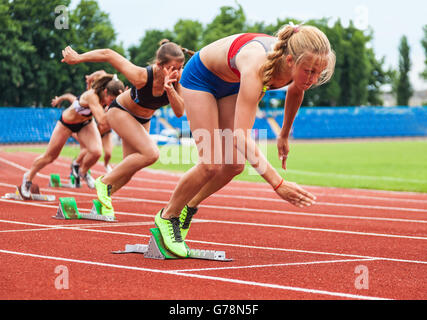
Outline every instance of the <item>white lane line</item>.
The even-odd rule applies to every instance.
[[[232,225],[264,227],[268,228],[291,229],[295,230],[312,231],[332,233],[350,234],[354,235],[371,236],[393,238],[410,239],[421,240],[427,240],[427,237],[419,236],[404,235],[394,234],[388,234],[374,233],[345,230],[330,229],[322,228],[316,228],[295,226],[283,225],[278,225],[255,223],[244,222],[228,221],[221,220],[199,219],[194,219],[194,221],[206,222],[207,223],[230,224]],[[22,204],[35,205],[45,207],[58,208],[52,206],[37,204],[30,203],[26,202],[18,202],[13,200],[1,199],[0,198],[0,202],[12,202]],[[131,215],[143,217],[153,217],[153,215],[139,214],[128,213],[120,212],[116,212],[117,215]],[[84,211],[89,211],[89,209],[78,209]],[[227,207],[217,207],[223,209],[227,209]],[[143,200],[149,202],[154,202],[151,200]],[[253,210],[259,213],[259,210]],[[233,210],[237,210],[234,207]]]
[[[267,191],[274,192],[267,187],[265,188],[243,187],[237,187],[228,185],[222,190],[242,190]],[[416,195],[419,193],[404,192],[381,190],[369,190],[361,189],[361,190],[370,192],[375,193],[388,194],[392,195],[395,194]],[[131,179],[137,181],[142,181],[159,183],[166,183],[175,186],[177,182],[165,181],[159,181],[158,179],[142,178],[135,176]],[[20,165],[8,160],[4,159],[0,157],[0,161],[2,161],[23,171],[28,171],[28,169]],[[388,198],[381,198],[385,200],[398,201],[409,201],[423,203],[427,204],[427,200],[404,199]],[[146,168],[143,170],[153,173],[159,173],[165,175],[176,176],[172,173],[163,172],[160,170],[155,170]],[[57,159],[57,164],[64,167],[68,167],[70,165],[67,163],[61,163],[62,159]],[[358,195],[351,194],[353,195],[331,195],[335,197],[341,196],[345,197],[358,198]],[[406,209],[409,211],[416,211],[421,210],[421,212],[427,212],[427,210],[422,209],[406,208],[402,208],[402,210]],[[92,172],[100,174],[104,174],[104,172],[97,170],[93,169]],[[39,176],[45,178],[49,179],[50,177],[44,174],[38,173]],[[335,203],[332,204],[328,202],[321,202],[321,204],[326,205],[338,205]],[[225,196],[217,193],[212,196],[217,197]],[[323,187],[311,186],[306,186],[309,188],[321,188]],[[284,200],[278,199],[273,199],[273,201],[278,201],[282,202]],[[160,192],[168,192],[167,190],[161,189],[160,188]],[[352,204],[342,204],[348,206],[352,206]],[[373,206],[374,209],[382,206]],[[128,186],[124,186],[123,189],[129,188]],[[361,196],[361,198],[365,198],[368,196]],[[386,208],[396,208],[394,207],[383,207]],[[246,183],[238,181],[237,183]],[[328,189],[326,187],[320,190]],[[398,209],[389,209],[392,210],[400,210]],[[352,190],[359,190],[357,189],[349,189]],[[355,205],[356,207],[361,205]],[[365,206],[368,208],[371,206]]]
[[[357,259],[335,260],[314,261],[304,262],[282,263],[271,264],[255,265],[238,266],[230,267],[223,267],[205,268],[191,269],[187,269],[173,270],[179,272],[195,272],[206,271],[227,270],[242,269],[261,268],[265,268],[289,266],[311,265],[322,264],[345,263],[349,262],[372,261],[377,261],[380,259],[370,258],[365,259]]]
[[[80,229],[89,228],[122,227],[126,226],[126,227],[130,226],[131,227],[136,226],[153,225],[152,221],[149,222],[140,222],[120,223],[122,224],[118,223],[110,224],[112,223],[96,224],[84,224],[58,225],[54,227],[46,226],[42,228],[24,229],[2,230],[0,230],[0,233],[13,233],[18,232],[39,231],[43,231],[55,229],[74,229],[78,228]],[[5,220],[0,220],[0,222],[9,223],[11,222],[5,222]]]
[[[342,203],[328,202],[316,201],[316,205],[330,206],[341,207],[348,207],[368,209],[389,210],[427,213],[427,209],[412,208],[402,207],[397,207],[374,205],[366,205],[360,204]],[[247,200],[260,201],[275,202],[285,204],[284,200],[278,198],[264,197],[260,197],[237,195],[239,196],[234,195],[218,194],[214,194],[209,197],[212,198],[229,198],[239,200],[243,199]],[[151,192],[160,193],[172,194],[173,190],[169,190],[154,188],[140,187],[126,186],[122,188],[124,189],[138,191],[147,191]],[[427,201],[426,206],[427,208]]]
[[[367,256],[356,254],[352,254],[306,250],[286,248],[270,247],[239,244],[226,243],[207,241],[186,239],[186,242],[191,243],[196,243],[210,245],[230,247],[236,247],[240,249],[244,248],[248,249],[265,250],[283,252],[290,252],[321,255],[329,255],[343,257],[349,257],[365,259],[372,259],[406,263],[427,264],[427,261],[412,260],[396,258]],[[48,228],[45,230],[69,230],[90,232],[120,235],[141,238],[150,238],[151,235],[138,234],[125,232],[121,232],[106,230],[92,229],[73,227],[68,227],[21,222],[4,220],[0,220],[0,222],[22,225],[26,225],[38,227],[43,227]]]
[[[371,296],[359,295],[337,292],[305,288],[288,286],[266,283],[228,278],[209,276],[165,270],[153,269],[130,266],[106,263],[84,260],[58,257],[19,252],[0,249],[0,253],[38,258],[48,260],[63,261],[67,262],[114,268],[163,274],[194,278],[229,283],[275,289],[289,291],[302,292],[316,295],[317,294],[344,298],[355,299],[378,300],[388,300],[387,298]]]
[[[227,206],[207,205],[200,205],[199,208],[209,208],[223,210],[229,210],[256,213],[270,213],[286,215],[317,217],[337,219],[345,219],[368,220],[385,221],[394,222],[417,223],[426,224],[427,220],[404,219],[398,218],[375,217],[369,216],[358,216],[334,214],[328,214],[304,212],[288,211],[268,209],[247,208]],[[143,202],[160,204],[165,205],[167,201],[147,199],[145,198],[135,198],[116,196],[115,195],[114,200],[123,202],[127,201],[136,202]],[[81,193],[74,191],[67,191],[60,189],[53,192],[75,196],[95,197],[93,194]],[[23,203],[14,200],[0,199],[0,200],[17,203]],[[14,186],[11,185],[0,182],[0,186]],[[42,191],[52,191],[51,189],[47,189],[41,188]],[[88,203],[85,201],[79,201],[79,203]]]

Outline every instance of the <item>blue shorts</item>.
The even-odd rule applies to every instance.
[[[187,63],[184,68],[181,78],[180,83],[184,88],[195,90],[208,92],[212,94],[216,99],[218,99],[238,93],[240,86],[240,82],[227,82],[223,80],[214,74],[208,69],[205,67],[200,58],[198,51]]]

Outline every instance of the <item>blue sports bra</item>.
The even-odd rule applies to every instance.
[[[134,86],[131,88],[130,95],[133,101],[142,107],[150,109],[155,110],[161,107],[169,104],[169,100],[165,91],[161,96],[153,96],[153,70],[152,65],[145,67],[147,71],[148,76],[146,85],[140,89],[136,89]]]

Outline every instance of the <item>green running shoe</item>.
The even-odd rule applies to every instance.
[[[111,192],[111,185],[107,185],[101,182],[101,180],[103,176],[99,176],[95,181],[95,187],[97,192],[98,200],[101,202],[102,206],[102,214],[103,216],[114,217],[114,210],[112,205]]]
[[[183,240],[181,236],[180,229],[180,222],[178,218],[165,219],[161,217],[163,210],[162,208],[155,217],[155,224],[159,229],[163,239],[166,248],[174,254],[180,257],[184,258],[188,257],[188,248]]]
[[[179,219],[180,219],[180,229],[183,240],[185,240],[188,233],[191,222],[193,215],[197,213],[198,209],[199,208],[194,208],[188,206],[188,205],[184,205],[186,206],[182,209]]]

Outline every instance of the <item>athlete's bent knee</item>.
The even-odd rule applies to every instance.
[[[102,156],[102,150],[100,149],[94,149],[90,151],[89,152],[91,156],[92,157],[98,159]]]
[[[58,155],[50,154],[45,154],[43,157],[46,163],[50,163],[49,164],[53,162],[58,158],[59,154]]]
[[[243,164],[225,164],[227,165],[223,165],[222,170],[223,173],[234,177],[240,174],[244,171],[245,167],[245,165]]]
[[[159,150],[157,149],[152,149],[149,154],[145,156],[147,165],[150,165],[156,163],[159,158]]]
[[[201,166],[203,173],[206,177],[211,178],[221,172],[221,170],[222,166],[219,164],[201,164]]]

